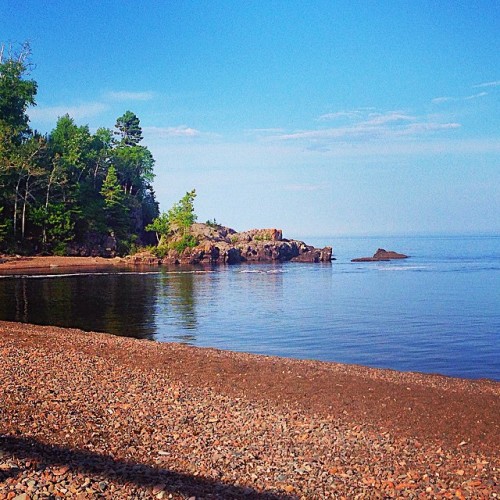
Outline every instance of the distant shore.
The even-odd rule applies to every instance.
[[[63,495],[92,494],[108,497],[183,498],[191,497],[232,498],[297,498],[352,497],[359,493],[368,498],[419,495],[429,497],[490,497],[497,492],[500,439],[500,383],[484,380],[471,380],[367,368],[359,366],[261,356],[132,339],[71,329],[0,322],[0,368],[2,388],[0,410],[0,499],[12,492],[32,494],[51,488]]]

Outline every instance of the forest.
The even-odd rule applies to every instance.
[[[29,77],[32,67],[30,46],[25,44],[16,51],[12,46],[0,45],[0,252],[27,254],[67,254],[96,255],[110,251],[115,254],[127,254],[137,246],[155,242],[155,232],[145,230],[160,214],[152,185],[155,161],[149,149],[141,144],[143,137],[139,119],[132,111],[127,111],[117,119],[113,129],[102,127],[92,133],[87,126],[77,125],[70,115],[61,116],[50,133],[43,135],[30,127],[28,109],[36,104],[37,82]]]

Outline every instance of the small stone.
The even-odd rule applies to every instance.
[[[158,485],[153,486],[152,490],[152,494],[155,495],[162,491],[165,487],[167,485],[163,483],[156,484]]]
[[[63,466],[59,468],[54,470],[53,473],[56,476],[60,476],[66,473],[69,469],[69,467],[67,466]]]
[[[23,494],[18,495],[13,498],[13,500],[29,500],[29,496],[25,493],[21,493]]]

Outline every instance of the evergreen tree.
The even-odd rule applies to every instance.
[[[121,144],[128,146],[134,146],[138,144],[142,139],[142,130],[140,126],[140,120],[134,113],[130,111],[126,111],[122,116],[117,119],[115,126],[117,130],[115,134],[121,136]]]
[[[101,188],[100,193],[104,200],[104,209],[109,230],[114,232],[119,236],[123,236],[127,233],[128,211],[125,202],[125,195],[119,183],[115,167],[110,166],[106,177]]]

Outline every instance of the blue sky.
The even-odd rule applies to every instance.
[[[290,237],[356,234],[473,233],[500,232],[500,2],[496,1],[271,1],[130,1],[88,0],[84,2],[5,0],[0,1],[0,41],[30,41],[36,66],[31,75],[39,84],[37,107],[30,111],[32,127],[47,133],[54,127],[58,116],[68,113],[81,125],[113,127],[116,118],[129,108],[140,117],[145,142],[156,159],[155,191],[164,211],[190,189],[197,188],[196,210],[201,221],[211,218],[240,230],[256,227],[279,227]]]

